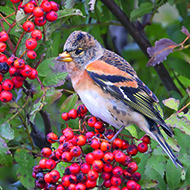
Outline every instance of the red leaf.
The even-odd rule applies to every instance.
[[[171,40],[169,39],[164,38],[160,40],[155,42],[155,46],[153,47],[151,47],[147,48],[147,51],[151,58],[149,60],[147,64],[147,66],[156,66],[154,65],[158,64],[164,60],[165,60],[169,53],[173,52],[174,48],[178,46],[178,44],[177,44]]]

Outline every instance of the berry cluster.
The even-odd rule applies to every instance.
[[[66,121],[79,117],[79,121],[83,121],[80,127],[83,127],[83,131],[79,130],[79,134],[67,125],[67,127],[62,130],[62,134],[59,138],[56,134],[50,132],[47,136],[47,140],[51,143],[58,143],[57,149],[53,150],[49,148],[43,148],[41,152],[42,158],[37,166],[33,167],[33,176],[36,180],[36,187],[43,189],[68,190],[85,190],[97,187],[101,189],[104,188],[112,190],[138,190],[142,188],[137,182],[141,179],[141,175],[138,171],[138,166],[133,157],[139,152],[143,153],[147,151],[150,138],[146,135],[142,138],[140,143],[137,145],[132,142],[132,145],[126,140],[121,138],[115,137],[115,131],[111,129],[107,129],[107,125],[95,117],[86,115],[87,111],[86,106],[80,105],[77,110],[73,109],[68,112],[62,114],[62,118]],[[62,162],[71,163],[62,171],[58,170],[56,166]],[[86,131],[89,127],[93,127],[96,131]],[[90,153],[89,150],[93,150]]]
[[[1,52],[4,52],[6,48],[6,44],[3,42],[6,42],[8,39],[8,35],[5,31],[1,31],[3,32],[0,32],[0,101],[5,102],[12,100],[12,94],[10,91],[15,88],[21,88],[23,84],[23,82],[27,77],[32,80],[36,78],[38,75],[37,71],[26,64],[24,59],[17,58],[17,57],[13,55],[8,58]],[[9,73],[10,77],[7,78],[6,73]],[[5,45],[5,48],[2,48],[2,46],[4,47]]]
[[[8,52],[6,41],[9,45],[11,44],[9,36],[7,32],[3,31],[0,32],[0,101],[4,102],[8,102],[12,99],[13,95],[10,91],[13,89],[21,88],[26,78],[33,79],[37,78],[38,74],[36,69],[30,67],[25,61],[22,57],[26,52],[28,59],[35,59],[37,55],[34,50],[38,44],[37,41],[42,39],[42,33],[39,29],[35,29],[35,24],[38,28],[38,26],[43,26],[47,21],[52,22],[57,19],[57,13],[56,13],[59,9],[59,5],[53,1],[43,0],[39,6],[37,0],[31,0],[26,4],[22,5],[21,0],[11,0],[12,3],[20,3],[18,6],[18,10],[23,9],[25,13],[28,17],[26,21],[22,24],[23,29],[23,33],[20,38],[17,45],[14,50],[12,55],[8,59],[6,55],[10,55]],[[26,32],[31,33],[31,37],[25,41],[26,50],[20,57],[16,57],[16,52],[18,45]],[[5,76],[8,72],[10,76]]]

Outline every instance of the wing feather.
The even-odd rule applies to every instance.
[[[130,106],[137,111],[141,113],[147,117],[151,119],[162,126],[165,132],[170,136],[174,135],[173,134],[169,127],[166,124],[155,107],[155,103],[159,101],[158,100],[157,98],[145,84],[137,77],[136,73],[132,75],[126,72],[121,71],[119,75],[119,73],[118,68],[103,61],[96,61],[94,62],[89,64],[86,69],[91,78],[93,79],[96,84],[100,86],[103,90],[109,93],[116,98],[121,100],[122,101],[126,104]],[[108,68],[109,72],[110,73],[101,71],[101,65],[103,69],[104,68]],[[114,71],[115,70],[116,75],[112,70]]]

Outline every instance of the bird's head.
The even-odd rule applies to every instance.
[[[104,49],[98,41],[92,36],[89,33],[81,31],[74,31],[74,32],[70,34],[70,35],[66,41],[65,46],[64,44],[64,49],[63,53],[59,54],[59,55],[56,59],[57,61],[66,62],[68,65],[71,61],[72,63],[74,62],[76,66],[82,70],[85,69],[86,65],[96,60],[102,56],[104,52]]]

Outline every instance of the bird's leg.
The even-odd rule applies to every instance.
[[[117,137],[120,133],[125,127],[123,124],[116,133],[111,139],[107,139],[108,142],[112,143]]]

